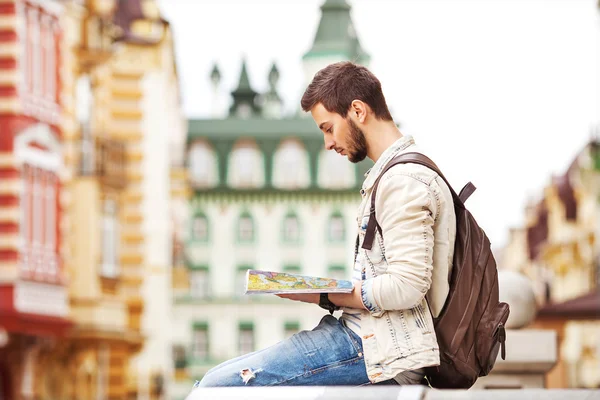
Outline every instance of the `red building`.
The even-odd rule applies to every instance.
[[[60,1],[44,0],[0,0],[0,112],[0,400],[28,398],[33,396],[36,376],[40,371],[35,371],[36,357],[52,344],[54,338],[63,334],[68,326],[68,295],[61,260],[61,181],[65,176],[62,158],[60,118],[61,111],[60,90],[61,31],[60,18],[63,8]]]

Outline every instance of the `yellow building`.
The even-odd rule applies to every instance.
[[[585,146],[562,176],[554,177],[549,185],[544,189],[541,199],[527,207],[525,227],[511,230],[509,244],[503,252],[503,266],[520,271],[532,279],[539,308],[534,327],[557,329],[560,346],[560,361],[547,377],[547,387],[598,387],[600,383],[600,344],[597,339],[600,335],[600,242],[600,143],[595,140]]]
[[[170,287],[171,243],[170,209],[171,203],[170,150],[177,149],[172,140],[185,136],[184,120],[181,113],[171,31],[167,22],[161,18],[153,1],[127,0],[88,0],[65,2],[62,21],[64,25],[62,71],[64,152],[66,171],[63,227],[67,231],[65,264],[69,279],[70,316],[73,326],[64,342],[39,361],[42,368],[59,365],[52,373],[54,385],[37,390],[40,399],[158,399],[166,392],[162,384],[172,365],[169,342],[167,305],[171,297],[158,282],[165,280],[164,287]]]

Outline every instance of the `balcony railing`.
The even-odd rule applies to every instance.
[[[78,50],[80,61],[84,69],[91,68],[108,60],[114,51],[114,40],[118,33],[118,29],[111,20],[108,13],[104,14],[99,9],[89,8],[90,12],[83,20],[81,26],[81,44]],[[104,8],[111,9],[110,5],[105,5]]]
[[[95,176],[99,178],[101,183],[106,186],[117,189],[122,189],[127,185],[126,162],[126,145],[124,141],[102,138],[84,138],[80,143],[80,155],[79,172],[80,176]]]
[[[96,162],[96,166],[97,174],[104,185],[120,189],[126,186],[127,182],[126,167],[126,147],[125,142],[111,139],[97,139],[96,144],[97,153]]]

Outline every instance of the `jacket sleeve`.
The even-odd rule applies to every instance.
[[[391,171],[380,181],[376,201],[376,218],[382,229],[385,255],[388,265],[386,273],[363,281],[362,296],[363,302],[373,315],[377,317],[382,315],[384,311],[408,309],[413,308],[421,302],[430,288],[433,264],[433,249],[434,245],[433,228],[437,207],[435,197],[429,185],[408,174]]]

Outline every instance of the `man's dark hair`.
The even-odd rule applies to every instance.
[[[338,62],[327,66],[316,73],[301,99],[301,107],[306,112],[310,111],[316,104],[321,103],[328,112],[335,112],[346,118],[349,109],[353,100],[361,100],[371,108],[377,119],[388,121],[393,120],[387,106],[382,90],[380,81],[365,67],[349,62]]]

